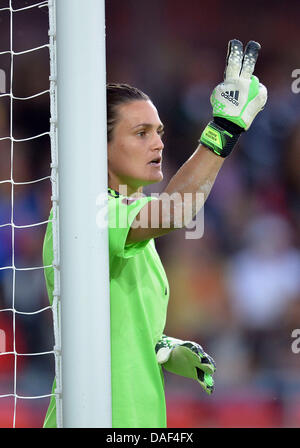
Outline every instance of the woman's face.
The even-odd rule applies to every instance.
[[[128,195],[137,191],[143,186],[153,183],[159,182],[163,179],[162,166],[162,153],[164,146],[162,142],[163,126],[160,120],[157,110],[151,101],[138,100],[120,105],[117,110],[117,121],[113,131],[111,140],[108,144],[108,164],[109,186],[119,192],[120,185],[127,185]]]

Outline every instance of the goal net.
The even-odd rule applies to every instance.
[[[57,379],[56,397],[58,426],[61,426],[60,371],[60,337],[58,329],[59,279],[58,270],[57,205],[56,89],[55,36],[55,5],[53,1],[19,0],[1,0],[0,5],[0,203],[0,418],[0,427],[42,427],[51,392],[51,386],[55,374]],[[42,255],[43,242],[51,206],[53,210],[54,261],[52,266],[43,266]],[[44,279],[44,269],[54,269],[54,304],[49,305]]]

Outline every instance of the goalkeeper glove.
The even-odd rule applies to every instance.
[[[209,149],[221,157],[225,157],[230,154],[241,133],[249,129],[252,122],[256,116],[264,107],[267,100],[267,90],[265,86],[260,83],[258,79],[253,73],[258,56],[260,45],[256,42],[252,41],[248,42],[243,55],[243,46],[240,41],[234,39],[229,42],[224,77],[224,81],[215,88],[210,99],[213,109],[213,120],[207,126],[201,135],[200,142]]]
[[[211,375],[216,371],[216,366],[214,360],[209,355],[205,353],[202,347],[197,343],[188,341],[184,341],[163,335],[157,344],[155,348],[157,360],[159,364],[163,364],[164,368],[168,371],[189,378],[195,379],[210,396],[214,389],[214,381]]]

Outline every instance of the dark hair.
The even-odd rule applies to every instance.
[[[106,85],[107,101],[107,139],[108,143],[111,140],[114,127],[118,118],[117,113],[117,107],[122,104],[128,103],[133,101],[140,100],[148,101],[150,100],[149,96],[137,88],[131,86],[127,84],[117,83],[110,83]]]

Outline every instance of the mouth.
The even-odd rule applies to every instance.
[[[159,156],[155,158],[149,162],[150,165],[155,166],[161,166],[162,157]]]

